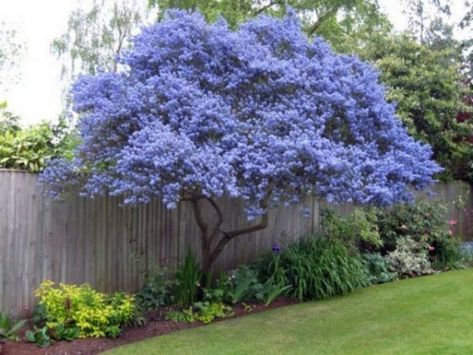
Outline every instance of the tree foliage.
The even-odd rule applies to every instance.
[[[91,196],[107,193],[124,196],[125,204],[146,203],[158,197],[171,209],[181,200],[191,200],[202,233],[204,265],[208,268],[226,244],[236,236],[266,227],[268,209],[281,203],[298,203],[308,195],[324,196],[330,200],[385,204],[411,199],[411,186],[421,188],[431,183],[433,174],[439,171],[437,164],[430,160],[431,149],[410,137],[395,116],[393,105],[386,103],[384,91],[373,68],[355,57],[334,54],[323,40],[308,41],[294,13],[281,20],[263,16],[248,22],[233,32],[223,21],[210,25],[197,13],[171,11],[163,21],[146,28],[133,41],[133,48],[119,60],[128,70],[81,77],[75,84],[73,91],[74,109],[80,114],[79,129],[82,141],[74,161],[56,160],[42,177],[56,193],[75,181],[81,184],[83,194]],[[223,215],[214,199],[224,196],[238,197],[243,200],[250,220],[262,215],[262,222],[231,231],[221,229]],[[220,223],[210,227],[199,207],[206,200],[214,207]]]
[[[355,39],[363,31],[365,35],[368,30],[372,32],[387,22],[384,16],[380,13],[377,0],[271,0],[267,1],[255,0],[148,0],[149,6],[158,9],[159,17],[163,17],[166,10],[175,8],[193,11],[198,11],[204,15],[207,21],[214,22],[221,16],[227,21],[231,28],[235,29],[241,23],[258,15],[263,14],[279,17],[284,16],[290,8],[297,13],[302,22],[304,29],[309,36],[318,35],[322,36],[333,45],[342,45],[342,38],[346,39],[351,33]]]
[[[439,19],[439,15],[445,15],[449,16],[451,14],[450,5],[450,0],[402,0],[404,12],[408,17],[409,21],[409,31],[417,38],[420,43],[425,43],[431,26],[433,22]]]
[[[48,160],[61,157],[71,157],[73,148],[77,142],[73,134],[69,133],[65,120],[61,120],[56,124],[45,122],[27,127],[21,127],[19,123],[19,118],[8,111],[6,104],[0,104],[0,168],[24,170],[35,173],[40,172],[46,165]]]
[[[0,22],[0,87],[2,91],[6,91],[11,83],[18,81],[18,74],[15,70],[22,55],[25,49],[25,44],[20,41],[16,31],[3,22]]]
[[[382,43],[373,42],[363,49],[359,51],[361,56],[373,62],[381,72],[381,79],[388,87],[387,99],[397,104],[397,113],[410,132],[414,137],[430,144],[434,152],[434,157],[445,169],[443,177],[447,179],[460,179],[472,182],[473,176],[473,146],[470,138],[473,131],[473,122],[469,120],[457,120],[459,114],[466,114],[472,110],[465,103],[465,97],[471,94],[471,89],[464,82],[461,70],[461,56],[458,43],[444,36],[435,40],[433,36],[430,43],[422,44],[407,35],[378,38]]]
[[[130,36],[144,20],[143,11],[135,0],[115,0],[111,3],[104,0],[93,0],[90,8],[77,7],[69,16],[67,27],[67,32],[52,42],[51,47],[52,52],[62,61],[62,76],[73,78],[80,73],[87,73],[94,74],[100,71],[117,71],[115,58],[128,46]]]

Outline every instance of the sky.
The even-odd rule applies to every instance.
[[[7,92],[0,92],[0,101],[6,98],[10,110],[16,115],[21,117],[23,123],[28,124],[36,123],[42,120],[55,120],[62,111],[62,87],[60,77],[60,64],[50,51],[50,43],[66,31],[68,15],[77,6],[78,0],[0,0],[0,22],[4,22],[10,27],[16,29],[19,39],[26,44],[26,51],[18,66],[18,71],[21,75],[21,80],[16,84],[9,87]],[[405,30],[408,25],[407,20],[402,12],[400,0],[379,0],[382,11],[386,13],[397,31]],[[452,18],[460,18],[464,13],[463,0],[452,0]],[[457,36],[463,37],[464,33]]]

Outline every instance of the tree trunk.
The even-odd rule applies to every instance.
[[[223,221],[223,215],[218,205],[213,199],[203,196],[196,196],[191,199],[195,219],[200,231],[201,247],[202,261],[201,265],[204,275],[208,275],[212,270],[214,263],[225,247],[233,238],[261,230],[266,228],[268,224],[268,217],[266,213],[262,216],[260,222],[238,229],[230,231],[226,231],[221,228]],[[212,227],[205,218],[202,212],[201,200],[207,200],[217,215],[217,221]],[[266,209],[267,207],[266,202],[262,202],[262,207]]]

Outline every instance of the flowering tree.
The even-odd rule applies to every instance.
[[[80,115],[78,127],[82,140],[74,160],[54,160],[42,176],[54,194],[60,194],[72,183],[80,184],[84,195],[91,196],[106,194],[123,196],[126,204],[146,203],[158,197],[169,208],[175,208],[179,201],[190,201],[201,233],[203,270],[208,271],[226,244],[237,236],[266,228],[268,209],[281,203],[294,204],[310,194],[325,197],[329,200],[362,203],[389,204],[411,198],[410,187],[422,188],[431,183],[433,174],[439,171],[438,165],[430,160],[431,150],[410,137],[395,116],[393,106],[385,102],[383,86],[379,85],[376,71],[355,57],[337,55],[319,38],[310,44],[294,14],[280,20],[263,16],[244,24],[236,31],[231,31],[223,20],[209,26],[200,14],[171,10],[163,21],[143,30],[133,41],[133,48],[118,60],[129,69],[119,73],[105,73],[80,78],[73,87],[74,110]],[[222,226],[223,216],[216,199],[225,196],[243,199],[251,223],[236,230],[225,230]],[[202,212],[203,201],[208,201],[215,211],[217,222],[211,225]]]

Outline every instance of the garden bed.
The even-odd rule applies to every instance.
[[[124,329],[121,335],[117,339],[105,338],[93,338],[79,339],[69,342],[63,341],[57,342],[50,346],[45,348],[39,348],[35,344],[24,342],[7,342],[4,344],[0,344],[0,355],[19,355],[36,354],[40,355],[53,354],[69,354],[97,354],[105,350],[118,346],[156,336],[178,331],[182,329],[185,329],[203,326],[202,322],[186,323],[178,323],[173,321],[165,320],[162,314],[149,314],[150,321],[144,326],[128,328]],[[294,303],[294,301],[286,298],[281,298],[266,307],[262,304],[254,304],[249,312],[245,307],[238,305],[234,308],[235,315],[229,318],[240,317],[288,305]]]

